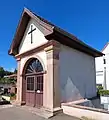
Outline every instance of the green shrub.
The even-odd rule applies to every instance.
[[[99,96],[103,93],[100,93],[103,91],[103,87],[99,85],[97,87],[97,96]]]
[[[10,96],[13,97],[17,95],[15,93],[11,93]]]
[[[98,93],[101,97],[102,96],[109,95],[109,90],[99,90]]]
[[[99,90],[103,90],[103,87],[98,85],[97,88]]]

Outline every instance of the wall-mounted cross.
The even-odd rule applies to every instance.
[[[33,25],[31,25],[31,31],[27,34],[31,34],[31,45],[33,42],[33,34],[32,34],[34,30],[35,32],[36,28],[33,29]]]

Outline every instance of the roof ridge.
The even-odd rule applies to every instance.
[[[28,12],[26,11],[30,12],[40,19],[42,21],[48,24],[53,26],[54,28],[62,31],[63,32],[68,34],[69,37],[69,34],[72,38],[73,39],[80,43],[81,41],[81,44],[86,45],[86,46],[92,48],[90,49],[95,49],[89,45],[87,45],[84,41],[79,39],[79,38],[74,35],[73,34],[73,33],[68,32],[62,28],[57,26],[58,25],[53,24],[47,20],[33,12],[29,9],[28,8],[24,8],[24,11]],[[98,50],[97,49],[97,51],[98,51]]]
[[[78,40],[78,39],[75,34],[74,36],[73,33],[68,32],[62,28],[57,26],[57,25],[54,24],[40,16],[29,9],[28,8],[24,8],[24,11],[27,12],[31,12],[33,14],[41,20],[46,23],[53,26],[54,27],[56,27],[54,28],[62,31],[65,32],[70,35],[74,38]],[[79,40],[85,44],[82,40],[79,39]]]
[[[101,51],[102,53],[107,46],[108,46],[109,42],[109,40],[104,46]]]
[[[56,37],[57,41],[58,41],[63,43],[69,46],[82,51],[93,56],[100,56],[104,54],[102,53],[89,45],[84,42],[76,37],[76,36],[69,32],[68,32],[60,27],[57,27],[59,26],[53,24],[47,20],[42,17],[41,17],[35,13],[25,7],[24,6],[24,10],[23,10],[21,18],[16,31],[14,38],[9,51],[10,52],[8,53],[13,55],[18,53],[17,46],[19,46],[20,42],[20,40],[21,40],[24,33],[27,25],[29,21],[31,18],[36,20],[36,21],[40,23],[38,24],[44,24],[43,26],[47,28],[49,31],[50,32],[46,34],[45,32],[45,37],[48,37],[48,39],[52,39],[49,37],[54,37],[55,35],[55,37],[60,35],[65,38],[65,41],[61,40],[60,40],[57,38]],[[20,36],[18,35],[21,34]],[[15,42],[16,41],[18,42]],[[15,48],[17,49],[14,49]]]

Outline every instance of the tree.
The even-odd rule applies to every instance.
[[[9,72],[11,71],[4,70],[4,68],[0,66],[0,78],[3,78],[5,76],[10,75],[14,73],[15,73],[16,75],[17,71],[15,68],[14,72]]]
[[[0,78],[3,78],[5,74],[5,71],[3,67],[0,67]]]
[[[14,73],[17,74],[17,69],[15,67]]]
[[[11,72],[3,69],[5,68],[1,67],[0,68],[0,83],[4,83],[8,84],[13,83],[13,84],[17,82],[16,81],[15,79],[8,78],[3,76],[7,76],[10,75],[14,73],[15,73],[16,75],[17,71],[15,68],[14,72]]]

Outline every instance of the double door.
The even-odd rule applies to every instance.
[[[35,107],[41,107],[43,104],[43,74],[40,75],[26,76],[26,105],[32,106]]]

